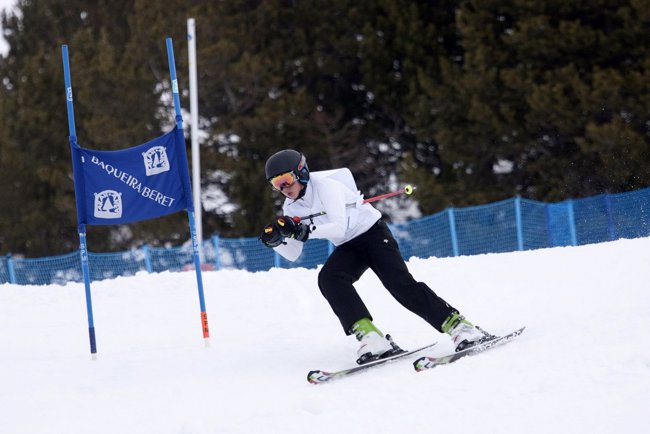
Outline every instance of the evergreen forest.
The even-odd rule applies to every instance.
[[[67,253],[79,247],[60,46],[69,45],[78,141],[82,147],[105,150],[120,149],[146,142],[171,129],[173,118],[165,37],[173,37],[183,108],[189,113],[187,18],[196,18],[204,234],[225,237],[254,237],[279,210],[283,198],[273,191],[263,176],[266,157],[283,148],[302,150],[312,171],[349,166],[366,198],[411,182],[419,188],[413,198],[423,216],[451,207],[479,205],[516,196],[550,202],[605,193],[623,192],[650,186],[650,0],[221,0],[16,0],[16,7],[1,14],[2,35],[9,47],[0,57],[0,252],[35,257]],[[120,226],[89,227],[88,244],[92,251],[120,251],[146,243],[156,246],[179,245],[190,238],[185,212],[155,220]]]

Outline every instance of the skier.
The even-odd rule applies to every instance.
[[[260,237],[265,246],[272,248],[288,260],[295,261],[301,254],[304,242],[309,238],[329,239],[336,247],[318,274],[318,286],[340,322],[346,335],[354,334],[360,343],[357,363],[361,364],[395,354],[401,350],[374,325],[372,317],[353,285],[369,267],[395,299],[405,307],[422,318],[440,332],[450,334],[457,351],[477,344],[486,338],[486,334],[478,329],[422,282],[417,282],[410,273],[400,253],[398,245],[378,210],[368,203],[364,204],[360,193],[323,172],[315,172],[310,175],[305,156],[296,150],[286,149],[272,155],[265,163],[265,176],[273,187],[285,196],[283,214],[265,227]],[[307,216],[318,213],[306,224],[294,216]]]

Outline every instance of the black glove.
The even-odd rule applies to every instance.
[[[276,223],[266,225],[259,238],[263,243],[266,246],[271,248],[279,246],[282,242],[282,236]]]
[[[280,233],[283,237],[292,238],[296,239],[298,241],[305,241],[308,239],[310,232],[309,226],[296,221],[290,217],[286,216],[282,216],[277,218],[275,223],[277,226]]]

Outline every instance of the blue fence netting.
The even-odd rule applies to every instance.
[[[556,203],[546,203],[520,198],[515,198],[486,205],[463,208],[451,208],[436,214],[407,222],[390,225],[405,259],[413,257],[446,257],[527,250],[563,246],[575,246],[615,240],[621,238],[634,238],[650,236],[650,187],[642,190],[618,194],[608,194]],[[257,238],[222,238],[215,236],[203,242],[202,249],[204,257],[203,266],[206,270],[237,269],[252,271],[265,271],[274,267],[285,268],[314,268],[323,263],[335,247],[326,240],[308,240],[298,261],[290,262],[261,244]],[[192,246],[188,243],[182,247],[167,248],[143,247],[119,253],[89,253],[90,277],[93,281],[132,275],[138,272],[185,271],[193,268]],[[62,284],[82,281],[80,255],[78,251],[64,255],[38,258],[0,257],[0,283],[31,284]]]

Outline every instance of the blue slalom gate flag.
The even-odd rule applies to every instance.
[[[185,144],[182,131],[175,127],[172,131],[143,144],[122,150],[111,151],[91,150],[72,145],[74,179],[77,204],[78,224],[105,225],[122,224],[144,220],[152,219],[187,209],[193,212],[193,205]]]
[[[80,250],[81,267],[84,279],[91,357],[96,358],[97,351],[92,303],[86,231],[86,225],[100,225],[123,224],[160,217],[182,210],[187,210],[199,299],[203,337],[208,347],[209,332],[201,272],[200,248],[195,229],[194,210],[185,144],[179,92],[171,37],[166,42],[176,123],[173,130],[155,139],[140,145],[118,151],[104,151],[81,148],[77,143],[68,48],[67,44],[62,46],[62,54],[70,146],[72,155]]]

